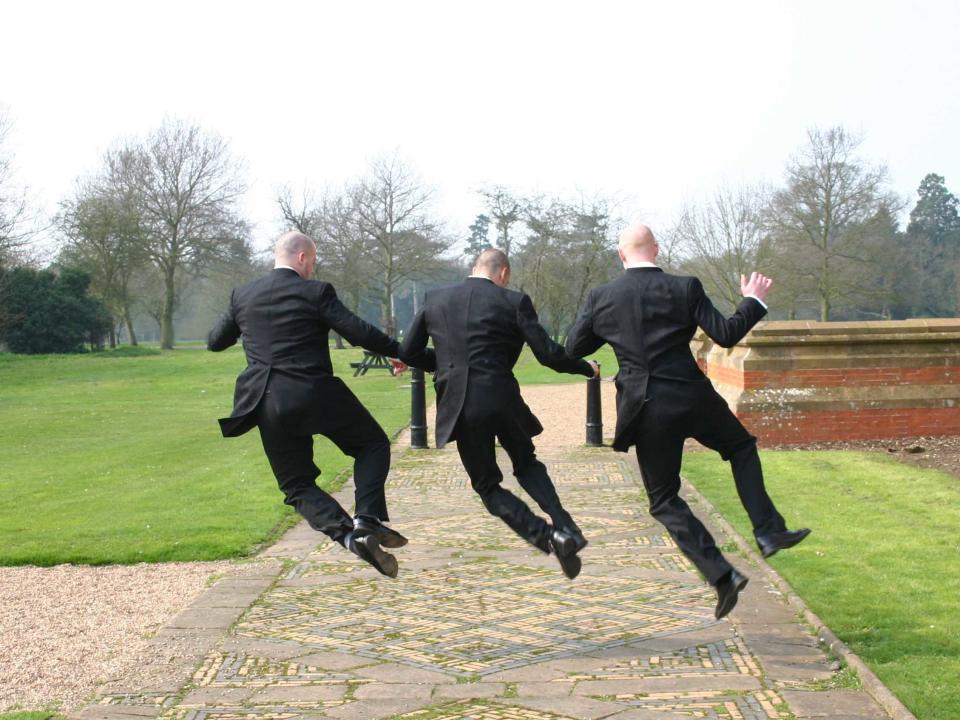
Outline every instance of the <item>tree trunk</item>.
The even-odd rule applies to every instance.
[[[392,326],[392,286],[389,284],[385,284],[384,291],[381,301],[381,316],[382,328],[385,333],[393,337]]]
[[[336,349],[340,350],[344,350],[344,345],[342,337],[339,333],[334,332],[334,336]]]
[[[161,321],[161,337],[160,339],[161,349],[173,349],[174,345],[174,330],[173,321],[175,297],[175,276],[173,271],[170,270],[165,273],[165,292],[164,303]]]
[[[123,320],[128,333],[129,343],[132,346],[137,346],[138,344],[128,304],[123,306]]]
[[[111,324],[109,332],[109,345],[111,349],[115,349],[117,344],[117,338],[116,325],[115,321],[111,321]]]
[[[828,322],[830,318],[830,304],[829,299],[825,295],[821,295],[820,302],[820,320],[823,322]]]

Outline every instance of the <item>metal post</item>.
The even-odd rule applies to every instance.
[[[602,411],[601,406],[601,389],[599,376],[587,379],[587,401],[586,424],[586,446],[599,447],[603,445]]]
[[[411,447],[415,449],[428,449],[425,397],[425,387],[424,370],[411,367]]]

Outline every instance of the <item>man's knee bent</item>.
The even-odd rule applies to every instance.
[[[724,461],[733,462],[744,459],[752,455],[757,453],[757,438],[749,434],[741,440],[724,449],[721,456]]]

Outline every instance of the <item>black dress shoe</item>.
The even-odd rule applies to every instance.
[[[793,531],[787,530],[763,536],[757,536],[756,539],[760,550],[764,558],[769,558],[780,550],[789,548],[798,544],[810,534],[811,530],[806,528]]]
[[[351,534],[348,539],[347,546],[349,550],[370,564],[381,573],[392,578],[398,577],[398,564],[396,558],[382,549],[374,535],[366,535],[358,536]]]
[[[578,553],[585,548],[588,544],[587,540],[579,529],[569,527],[557,528],[565,534],[572,536],[575,546],[574,552]]]
[[[572,533],[562,530],[554,530],[550,537],[550,544],[559,561],[562,571],[568,579],[575,579],[579,574],[583,564],[577,555],[578,549],[577,539]]]
[[[384,525],[378,521],[363,517],[357,517],[354,522],[354,532],[355,536],[373,535],[381,546],[392,549],[399,548],[405,546],[408,542],[407,538],[396,531]]]
[[[744,589],[748,582],[747,577],[732,569],[727,577],[716,584],[715,589],[718,596],[717,604],[715,610],[715,618],[718,620],[723,618],[734,608],[737,603],[739,593]]]

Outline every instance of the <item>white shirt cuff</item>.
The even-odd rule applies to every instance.
[[[765,310],[769,308],[768,307],[767,304],[754,295],[750,294],[749,295],[745,295],[744,297],[751,298],[757,301]]]

